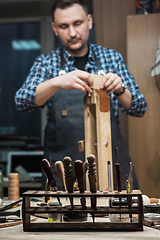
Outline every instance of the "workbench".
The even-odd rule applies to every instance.
[[[149,227],[144,227],[144,231],[140,232],[117,232],[119,231],[113,232],[23,232],[23,228],[22,224],[17,226],[5,228],[0,229],[0,238],[3,240],[9,240],[13,239],[17,240],[21,239],[26,240],[32,239],[33,240],[45,240],[43,239],[50,240],[66,240],[70,239],[77,240],[94,240],[101,239],[101,240],[105,239],[110,239],[114,240],[114,239],[118,240],[127,239],[125,240],[132,239],[136,239],[134,240],[141,239],[141,240],[146,239],[153,240],[160,239],[160,231]]]
[[[10,227],[0,228],[0,239],[5,240],[9,240],[14,239],[18,240],[19,239],[30,240],[28,239],[37,240],[45,239],[48,240],[64,240],[70,239],[77,240],[86,239],[90,240],[99,239],[103,240],[104,239],[110,239],[114,240],[114,239],[118,240],[125,239],[136,239],[134,240],[141,239],[152,239],[152,240],[156,239],[160,239],[160,230],[154,229],[153,228],[144,226],[144,230],[142,231],[99,231],[89,232],[85,231],[77,232],[63,232],[24,232],[23,229],[23,225],[22,223],[18,225]],[[37,222],[43,222],[44,220],[45,219],[34,217],[33,215],[33,219]],[[21,205],[16,208],[17,209],[13,208],[14,212],[15,210],[20,208],[21,210]]]

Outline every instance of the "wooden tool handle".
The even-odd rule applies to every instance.
[[[84,162],[83,167],[83,176],[84,178],[88,169],[88,163],[86,162]]]
[[[41,166],[43,171],[48,179],[48,184],[52,187],[56,187],[56,181],[53,176],[52,168],[50,163],[47,159],[43,159],[42,161],[41,159]]]
[[[96,175],[89,175],[90,191],[92,193],[96,193],[97,189],[97,179]]]
[[[121,176],[120,165],[121,164],[117,163],[115,165],[116,172],[117,186],[118,192],[121,192],[122,191],[121,180]]]
[[[90,154],[90,156],[89,154],[87,158],[88,162],[89,170],[88,174],[90,186],[90,190],[92,193],[96,193],[97,189],[97,173],[96,169],[95,156],[92,154]]]
[[[60,181],[62,188],[63,191],[66,191],[65,174],[64,176],[64,166],[62,161],[57,161],[56,160],[55,165],[56,172],[60,180]]]
[[[88,162],[89,172],[88,170],[88,175],[90,187],[90,192],[92,193],[96,193],[97,189],[97,173],[96,169],[95,156],[93,154],[89,154],[87,158]],[[96,208],[96,197],[91,197],[91,208],[97,209]],[[94,221],[94,214],[92,215],[93,219],[93,223]]]
[[[78,188],[79,186],[80,193],[83,193],[85,189],[84,180],[83,181],[84,177],[83,164],[83,162],[81,160],[77,160],[74,162],[74,166],[77,179],[78,183]]]
[[[66,156],[66,158],[65,156],[63,160],[64,164],[64,168],[65,176],[66,185],[68,192],[69,193],[73,193],[73,176],[72,165],[71,163],[72,159],[70,157]]]

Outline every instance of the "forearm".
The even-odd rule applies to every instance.
[[[37,86],[36,93],[34,100],[35,105],[40,106],[44,105],[58,90],[59,88],[57,84],[57,78],[54,78],[50,79],[46,81],[41,83]]]
[[[93,85],[93,81],[89,73],[83,71],[77,70],[75,70],[75,71],[67,73],[67,74],[55,77],[42,83],[37,86],[36,93],[34,100],[34,102],[37,106],[41,106],[45,104],[48,100],[50,98],[60,89],[68,90],[71,89],[76,89],[83,92],[87,91],[91,93],[92,91],[90,87],[91,86]]]
[[[131,98],[132,98],[131,102],[131,106],[128,110],[122,106],[118,98],[119,97],[114,96],[115,99],[116,97],[117,104],[119,101],[120,107],[123,113],[128,114],[132,116],[138,117],[142,117],[145,113],[147,108],[147,103],[145,98],[142,93],[141,93],[138,91],[134,92],[132,92]]]
[[[122,95],[118,96],[117,95],[117,99],[121,105],[125,110],[129,110],[131,108],[132,98],[131,92],[127,89],[125,89],[125,91]]]

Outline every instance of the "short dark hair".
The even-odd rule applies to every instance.
[[[81,5],[84,10],[88,16],[88,11],[87,6],[85,2],[85,0],[56,0],[53,5],[52,8],[51,13],[53,21],[54,21],[54,14],[57,8],[64,9],[65,9],[73,5],[73,4],[77,4]]]

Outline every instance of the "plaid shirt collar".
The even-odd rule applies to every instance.
[[[66,63],[70,64],[68,65],[73,65],[74,63],[74,57],[63,47],[62,49],[64,58]],[[90,65],[95,65],[95,58],[93,50],[94,51],[95,51],[96,56],[97,55],[97,51],[94,50],[93,49],[92,45],[90,43],[89,45],[89,49],[88,60]]]

